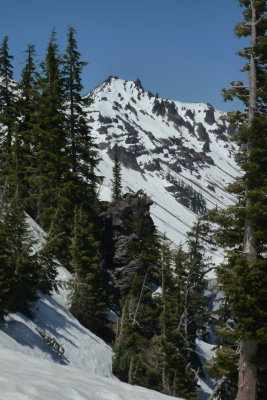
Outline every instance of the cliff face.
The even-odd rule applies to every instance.
[[[131,242],[140,240],[137,234],[133,231],[132,222],[136,217],[142,201],[142,206],[145,206],[144,218],[146,219],[146,225],[151,234],[155,231],[155,226],[149,212],[149,208],[153,203],[150,199],[142,196],[142,190],[135,193],[128,193],[124,195],[123,199],[115,204],[106,204],[105,209],[101,215],[103,223],[103,246],[104,250],[103,259],[103,267],[106,274],[107,283],[113,290],[116,296],[120,297],[126,293],[131,285],[133,279],[140,271],[138,259],[129,257],[129,246]]]

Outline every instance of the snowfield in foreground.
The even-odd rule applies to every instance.
[[[149,400],[174,399],[144,388],[129,385],[121,382],[113,376],[111,367],[112,357],[112,349],[99,338],[83,327],[79,323],[67,310],[64,306],[67,298],[66,290],[61,289],[59,293],[55,293],[53,297],[41,295],[39,300],[33,306],[34,317],[32,321],[20,313],[9,314],[5,321],[0,323],[0,400]],[[40,335],[40,331],[57,341],[65,350],[63,356],[59,355],[47,345]],[[66,279],[70,274],[63,268],[59,266],[59,279]]]
[[[1,362],[0,371],[1,376],[0,381],[0,400],[160,400],[175,399],[172,397],[163,395],[153,391],[139,387],[132,386],[111,378],[106,378],[91,374],[78,368],[57,364],[51,361],[40,359],[17,352],[4,349],[1,346],[0,351]]]

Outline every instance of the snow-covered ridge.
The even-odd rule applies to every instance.
[[[114,146],[117,145],[122,167],[122,178],[125,191],[143,189],[153,199],[152,215],[156,224],[161,232],[166,232],[168,237],[176,244],[184,241],[186,233],[190,228],[196,217],[195,213],[185,206],[176,183],[189,185],[204,197],[208,208],[223,208],[232,203],[235,199],[223,189],[240,173],[234,158],[237,149],[235,145],[228,140],[233,128],[220,119],[224,113],[214,109],[209,103],[186,103],[161,99],[149,92],[144,91],[139,80],[135,82],[125,81],[115,77],[110,77],[86,96],[94,100],[86,110],[92,133],[99,148],[101,161],[98,172],[105,177],[100,194],[102,199],[110,199],[110,192],[112,173]]]

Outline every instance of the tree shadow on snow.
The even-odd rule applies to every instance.
[[[50,355],[53,361],[64,365],[68,364],[67,359],[63,356],[59,356],[43,339],[38,332],[36,332],[27,325],[27,319],[23,315],[18,313],[18,314],[22,320],[25,320],[25,322],[21,321],[12,320],[1,323],[0,326],[1,331],[3,332],[15,340],[15,341],[23,346],[33,349],[37,348],[42,352]]]

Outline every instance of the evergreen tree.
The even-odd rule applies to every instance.
[[[28,312],[28,303],[37,299],[37,290],[41,290],[45,293],[49,293],[54,286],[53,284],[56,274],[55,265],[52,256],[45,247],[38,253],[33,248],[34,242],[29,236],[28,227],[25,214],[23,208],[23,203],[19,195],[18,186],[14,187],[12,182],[7,181],[1,198],[0,213],[0,229],[1,233],[0,240],[0,248],[1,268],[4,272],[1,278],[1,316],[3,316],[3,310]]]
[[[70,310],[77,319],[86,327],[102,337],[105,337],[107,326],[106,314],[107,308],[107,301],[103,283],[102,271],[100,266],[99,243],[95,238],[94,233],[94,227],[88,215],[88,211],[83,209],[82,205],[75,207],[75,216],[74,229],[71,246],[72,264],[75,276],[73,283],[73,290],[71,298],[71,305]]]
[[[160,258],[159,247],[158,235],[151,223],[149,212],[147,205],[149,202],[148,197],[142,192],[140,192],[139,197],[140,201],[136,213],[132,216],[128,222],[129,227],[134,234],[133,238],[130,243],[127,256],[128,260],[132,259],[137,260],[138,264],[138,269],[141,276],[145,276],[147,270],[151,267],[155,268]]]
[[[211,257],[207,255],[211,245],[211,227],[203,218],[199,218],[192,228],[187,234],[187,244],[188,248],[187,255],[187,260],[185,264],[185,272],[184,309],[184,319],[181,323],[185,330],[185,337],[187,337],[190,343],[194,345],[197,334],[205,336],[208,331],[208,322],[211,314],[208,311],[208,299],[204,296],[204,292],[207,288],[207,273],[214,267],[211,261]],[[187,316],[190,316],[191,321],[186,322]]]
[[[18,114],[16,104],[17,100],[16,93],[16,86],[13,80],[13,67],[11,63],[13,56],[9,55],[8,38],[9,37],[5,36],[0,49],[0,112],[1,134],[0,140],[1,148],[1,165],[2,185],[4,184],[5,178],[8,174],[8,169],[11,168],[12,161],[12,144],[14,137],[14,125]]]
[[[64,191],[64,186],[67,174],[70,169],[70,165],[68,155],[68,143],[65,125],[64,92],[62,73],[60,68],[61,62],[58,51],[54,29],[48,44],[45,60],[42,64],[42,76],[39,81],[40,91],[40,104],[37,123],[34,128],[34,134],[38,142],[37,146],[38,160],[38,173],[37,180],[39,188],[38,199],[38,221],[45,230],[49,229],[54,211],[58,206]]]
[[[157,324],[157,311],[154,306],[151,291],[147,285],[149,281],[148,273],[146,276],[136,276],[133,281],[131,289],[126,298],[122,300],[122,312],[117,324],[117,328],[116,339],[114,348],[113,369],[114,373],[122,380],[131,384],[136,384],[151,388],[156,390],[160,390],[159,377],[155,367],[156,359],[153,355],[153,344],[151,340]]]
[[[18,179],[21,197],[26,200],[25,203],[26,211],[34,218],[36,218],[37,214],[36,198],[37,190],[35,177],[37,172],[37,158],[36,149],[37,143],[34,134],[34,126],[36,123],[36,117],[39,105],[39,94],[37,90],[37,84],[38,74],[36,70],[34,59],[35,55],[35,49],[34,45],[28,45],[25,52],[26,60],[21,76],[21,80],[18,86],[19,92],[18,106],[20,111],[20,117],[16,124],[15,139],[13,150],[15,160],[14,165]]]
[[[98,224],[98,211],[97,186],[101,180],[95,173],[95,168],[98,162],[96,147],[93,142],[88,124],[86,118],[86,114],[84,110],[89,104],[88,100],[84,99],[81,94],[83,87],[81,81],[82,68],[88,63],[80,61],[80,54],[77,49],[77,43],[75,37],[75,30],[69,26],[68,37],[68,46],[62,60],[63,67],[62,74],[62,81],[64,96],[65,117],[64,122],[64,133],[67,139],[65,150],[67,164],[67,172],[63,173],[64,182],[62,188],[60,201],[58,205],[57,218],[53,220],[54,230],[60,235],[57,254],[58,258],[66,267],[70,267],[71,255],[69,251],[73,229],[74,211],[75,206],[83,204],[84,210],[88,210],[87,217],[91,218],[90,223],[95,225]]]
[[[118,151],[117,146],[115,146],[114,155],[113,177],[112,184],[112,201],[115,202],[116,202],[121,199],[122,195],[122,191],[121,174],[121,167],[118,156]]]
[[[239,196],[240,203],[214,215],[211,218],[221,226],[216,237],[221,245],[228,248],[227,252],[228,262],[219,267],[219,282],[229,305],[231,318],[235,323],[233,328],[236,334],[240,339],[239,350],[239,369],[237,391],[237,400],[251,400],[266,398],[266,385],[264,377],[266,373],[267,319],[267,279],[266,240],[267,236],[266,203],[267,194],[266,179],[266,157],[267,147],[266,134],[267,130],[266,119],[266,30],[267,26],[266,19],[267,6],[265,0],[239,0],[240,6],[244,7],[244,21],[236,26],[235,32],[238,37],[250,37],[250,46],[238,53],[248,61],[242,71],[249,71],[249,87],[244,86],[242,82],[232,82],[230,90],[223,90],[225,100],[232,100],[235,96],[242,100],[247,108],[246,114],[234,113],[230,118],[239,124],[239,132],[236,137],[241,146],[240,165],[243,170],[243,177],[230,186],[229,191]]]
[[[88,63],[80,60],[81,56],[77,49],[77,43],[75,37],[75,29],[69,26],[68,33],[68,45],[63,60],[64,69],[63,67],[65,93],[67,104],[67,112],[66,119],[68,132],[70,139],[70,147],[72,172],[77,174],[83,178],[91,186],[93,191],[95,190],[95,186],[99,181],[94,172],[95,168],[98,163],[96,148],[96,146],[93,142],[90,132],[91,130],[86,120],[86,116],[85,107],[89,107],[90,99],[82,97],[81,93],[83,88],[81,81],[81,76],[83,68]]]
[[[181,253],[175,257],[176,263],[174,265],[174,258],[167,240],[163,237],[161,240],[161,263],[160,272],[161,276],[160,281],[161,293],[155,297],[158,305],[160,334],[154,337],[155,351],[157,358],[157,363],[161,378],[161,392],[171,395],[182,397],[188,399],[193,399],[197,398],[197,394],[196,390],[197,386],[196,375],[192,365],[191,354],[193,348],[190,349],[189,341],[186,341],[182,330],[179,323],[183,310],[183,290],[180,279],[181,275],[177,274],[177,269],[178,257],[186,254],[180,249]],[[185,256],[183,259],[183,270],[185,266]]]

